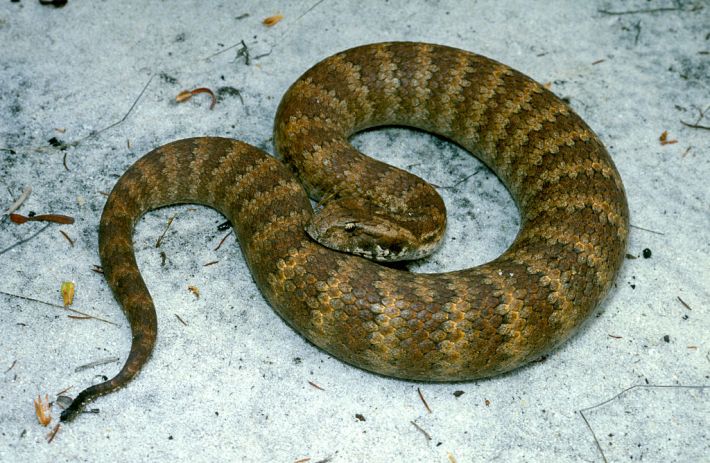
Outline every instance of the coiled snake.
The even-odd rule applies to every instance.
[[[303,74],[284,95],[275,118],[274,139],[277,152],[291,168],[250,145],[230,139],[207,137],[180,140],[157,148],[133,164],[119,180],[108,199],[100,223],[99,250],[105,276],[131,325],[132,343],[129,356],[118,376],[82,391],[60,417],[69,421],[90,400],[123,386],[139,372],[153,349],[157,331],[155,307],[137,266],[132,243],[133,226],[146,211],[173,203],[202,203],[220,211],[232,222],[252,274],[266,300],[288,323],[311,342],[345,362],[384,375],[416,380],[455,381],[482,378],[508,371],[536,359],[568,338],[607,293],[622,262],[628,234],[628,210],[622,181],[610,157],[593,131],[562,101],[528,77],[491,59],[449,47],[419,43],[382,43],[358,47],[327,58]],[[476,155],[499,176],[520,208],[521,226],[515,241],[499,258],[478,267],[440,274],[416,274],[381,265],[359,256],[385,260],[417,258],[433,251],[443,236],[446,218],[443,202],[433,188],[417,177],[362,155],[347,142],[350,135],[365,128],[392,124],[418,128],[446,137]],[[324,206],[315,217],[305,189]]]

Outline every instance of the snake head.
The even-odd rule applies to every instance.
[[[418,252],[415,248],[417,241],[411,232],[397,223],[396,219],[390,218],[384,210],[366,200],[359,198],[339,198],[326,203],[324,207],[312,217],[305,230],[312,239],[329,248],[378,261],[394,261],[407,260],[419,257]]]

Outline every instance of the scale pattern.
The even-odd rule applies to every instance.
[[[448,47],[418,43],[385,43],[361,46],[329,57],[306,72],[291,86],[280,104],[275,123],[275,146],[289,167],[256,148],[235,140],[207,137],[180,140],[155,149],[131,166],[118,182],[109,197],[101,219],[99,250],[106,279],[128,318],[133,335],[132,349],[123,368],[115,378],[82,391],[61,417],[71,420],[86,402],[127,384],[139,371],[151,353],[157,334],[155,307],[135,262],[132,236],[135,223],[146,211],[169,204],[198,203],[216,208],[231,220],[256,284],[273,308],[304,337],[341,360],[380,374],[415,380],[444,381],[470,380],[503,373],[540,357],[569,337],[607,293],[622,262],[628,235],[628,211],[623,185],[614,164],[596,135],[566,104],[528,77],[486,57]],[[508,187],[521,212],[521,228],[513,244],[497,259],[477,267],[441,274],[413,274],[323,247],[303,232],[313,214],[306,190],[313,197],[363,195],[400,213],[427,242],[436,242],[442,235],[446,212],[435,190],[415,177],[358,153],[346,140],[355,131],[386,124],[413,126],[447,137],[484,161]]]

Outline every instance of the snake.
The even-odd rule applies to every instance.
[[[76,417],[93,399],[123,387],[138,374],[151,355],[157,336],[156,309],[134,257],[133,227],[146,212],[167,205],[193,203],[215,208],[231,222],[253,278],[267,302],[286,322],[311,343],[344,362],[376,374],[414,381],[451,382],[478,380],[507,372],[540,358],[572,336],[609,292],[624,258],[629,226],[629,212],[622,179],[605,147],[593,130],[561,99],[526,75],[485,56],[442,45],[413,42],[387,42],[359,46],[325,58],[298,78],[285,93],[276,112],[273,139],[278,158],[238,140],[216,137],[199,137],[175,141],[156,148],[131,165],[115,185],[106,202],[99,224],[99,253],[105,278],[129,323],[132,335],[130,353],[116,376],[82,390],[60,416],[64,422]],[[352,147],[350,136],[369,128],[394,125],[420,129],[452,141],[485,163],[508,189],[520,212],[520,226],[514,241],[500,256],[479,266],[442,273],[415,273],[386,262],[421,258],[436,251],[446,231],[446,208],[436,189],[417,176],[369,157]]]

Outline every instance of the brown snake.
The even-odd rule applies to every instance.
[[[384,43],[358,47],[327,58],[300,77],[285,94],[277,112],[274,138],[277,151],[297,176],[278,160],[247,144],[230,139],[205,137],[177,141],[157,148],[133,164],[119,180],[108,199],[100,223],[99,250],[105,276],[130,323],[133,338],[130,353],[121,371],[112,379],[83,390],[62,414],[62,421],[71,419],[91,400],[125,385],[140,371],[153,349],[157,332],[155,307],[136,264],[132,240],[134,225],[146,211],[173,203],[200,203],[217,209],[232,222],[252,275],[267,301],[288,323],[311,342],[345,362],[384,375],[416,380],[455,381],[481,378],[505,372],[534,360],[570,337],[610,289],[623,258],[628,234],[628,209],[621,179],[607,152],[593,131],[562,101],[528,77],[488,58],[448,47],[418,43]],[[515,241],[498,259],[473,268],[440,274],[418,274],[386,267],[361,257],[325,248],[315,238],[337,249],[386,260],[419,257],[434,250],[444,232],[445,216],[444,204],[434,189],[417,177],[362,155],[349,144],[347,137],[365,128],[391,124],[418,128],[444,136],[483,160],[506,185],[520,209],[521,225]],[[324,209],[314,217],[304,185],[313,199],[323,201]]]

